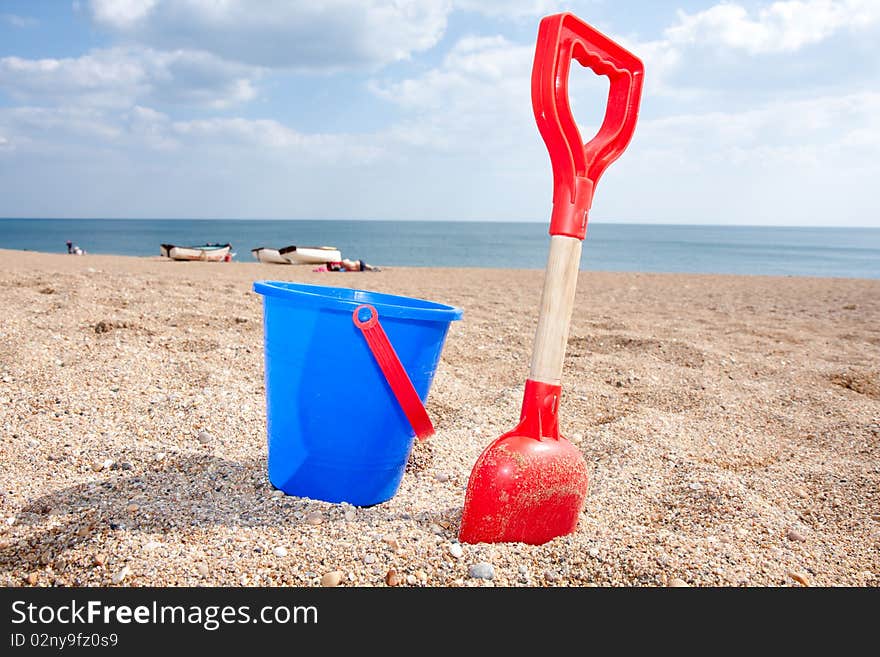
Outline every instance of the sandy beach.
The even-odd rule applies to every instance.
[[[590,467],[590,492],[576,533],[541,545],[460,545],[456,541],[465,489],[472,465],[486,444],[516,424],[530,357],[543,271],[524,270],[386,268],[378,273],[317,273],[308,268],[239,263],[176,263],[158,258],[56,255],[0,250],[0,584],[8,586],[86,585],[381,586],[878,586],[880,570],[880,280],[581,272],[567,353],[560,420],[562,433],[581,449]],[[414,296],[460,306],[465,318],[452,324],[427,406],[438,433],[415,446],[399,492],[388,502],[364,509],[277,494],[267,479],[261,300],[250,288],[257,279],[290,280]],[[470,577],[477,563],[492,579]]]

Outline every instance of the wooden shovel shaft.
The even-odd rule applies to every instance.
[[[564,235],[552,235],[551,239],[531,364],[529,379],[555,385],[561,385],[561,378],[576,290],[582,246],[582,240]]]

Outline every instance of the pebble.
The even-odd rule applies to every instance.
[[[428,576],[426,572],[422,570],[416,570],[415,575],[418,580],[419,581],[423,583],[427,582],[428,578]]]
[[[435,475],[435,480],[438,482],[443,483],[448,481],[450,477],[447,473],[441,472],[436,474]]]
[[[282,498],[286,496],[283,490],[280,489],[276,489],[272,491],[271,495],[274,497],[278,498]]]
[[[786,538],[791,541],[798,542],[806,542],[806,537],[795,529],[793,528],[789,528],[786,533]]]
[[[429,530],[433,533],[438,535],[442,535],[443,531],[442,527],[441,527],[435,523],[431,523],[429,526]]]
[[[311,512],[306,516],[305,521],[310,525],[319,525],[323,523],[324,519],[323,514],[319,512]]]
[[[559,574],[554,571],[549,570],[544,572],[544,579],[549,582],[557,581],[559,578]]]
[[[483,562],[470,565],[468,573],[469,577],[476,579],[483,579],[490,580],[494,579],[494,567],[492,564]]]
[[[196,569],[200,576],[205,577],[209,576],[209,570],[208,566],[204,563],[200,563],[196,565]]]
[[[583,442],[584,436],[580,433],[576,433],[571,435],[569,439],[571,443],[575,444],[579,444]]]
[[[102,566],[106,563],[107,559],[107,555],[100,553],[93,555],[92,562],[93,566]]]
[[[594,558],[598,558],[600,553],[599,549],[594,547],[588,550],[588,554],[592,557]]]
[[[450,555],[457,559],[462,558],[464,553],[462,546],[458,543],[453,543],[449,545],[448,551]]]
[[[249,582],[249,578],[247,574],[242,574],[239,579],[239,582],[240,586],[248,586]]]
[[[407,584],[411,585],[411,586],[416,584],[417,583],[417,579],[415,575],[413,574],[409,574],[406,576],[406,580]]]
[[[161,543],[156,541],[151,541],[147,543],[143,546],[144,551],[152,551],[161,546]]]
[[[206,444],[213,441],[214,439],[213,435],[206,431],[202,430],[197,434],[197,438],[198,442],[202,444]]]
[[[343,571],[338,570],[329,572],[323,575],[320,581],[321,587],[337,587],[342,580],[343,576]]]
[[[286,557],[288,554],[288,550],[282,546],[278,546],[273,549],[273,554],[277,557]]]
[[[95,472],[99,472],[103,470],[111,468],[114,463],[113,459],[107,459],[103,461],[95,463],[92,467]]]
[[[353,507],[345,508],[344,515],[345,520],[349,521],[353,521],[356,519],[357,515],[356,511]]]
[[[365,554],[364,561],[366,564],[371,564],[375,563],[376,559],[376,555],[371,553],[366,555]]]
[[[133,513],[137,512],[139,509],[139,505],[132,503],[127,506],[126,509],[128,512]]]
[[[111,580],[113,584],[120,584],[126,577],[129,573],[131,569],[127,566],[125,566],[120,570],[113,574]]]
[[[128,470],[133,470],[133,466],[131,463],[127,462],[122,462],[119,467],[123,470],[129,471]]]
[[[38,576],[36,572],[31,572],[25,578],[27,583],[32,586],[36,585],[38,580]]]
[[[396,570],[390,569],[386,574],[385,579],[386,585],[390,587],[395,587],[399,585],[401,581],[400,577]]]
[[[792,579],[800,584],[805,587],[810,587],[810,583],[806,576],[802,573],[796,571],[792,571],[787,574],[792,578]]]
[[[683,580],[679,578],[674,578],[670,580],[667,586],[670,587],[691,587],[688,583]]]

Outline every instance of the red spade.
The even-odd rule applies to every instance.
[[[550,225],[550,247],[529,378],[526,383],[519,425],[487,446],[477,461],[469,479],[459,537],[463,543],[523,542],[538,545],[574,531],[585,501],[588,484],[588,469],[581,452],[558,433],[558,420],[562,370],[577,281],[582,246],[595,185],[606,168],[622,153],[632,136],[637,118],[643,79],[643,65],[639,59],[570,13],[547,16],[540,23],[532,75],[532,102],[537,124],[550,154],[554,177],[553,207]],[[569,67],[573,59],[611,80],[605,118],[596,136],[584,145],[568,104]]]

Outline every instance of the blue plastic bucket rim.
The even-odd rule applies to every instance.
[[[352,313],[359,305],[368,304],[374,306],[380,317],[386,317],[427,321],[448,322],[461,319],[463,311],[459,308],[418,298],[387,294],[352,288],[313,285],[282,281],[261,280],[253,282],[253,290],[258,294],[296,301],[299,305],[320,308],[328,308],[336,310],[348,309]]]

